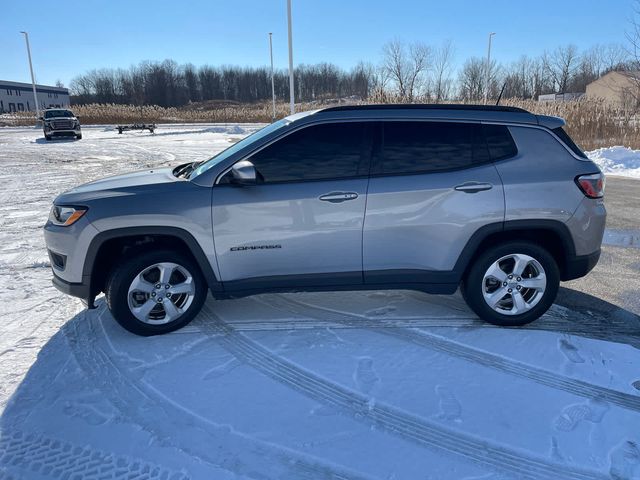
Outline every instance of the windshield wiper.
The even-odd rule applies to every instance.
[[[193,162],[177,167],[173,172],[174,176],[179,177],[183,176],[188,179],[193,170],[199,166],[203,162],[199,161],[200,162]]]

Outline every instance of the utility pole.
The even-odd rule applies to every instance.
[[[488,99],[489,90],[490,74],[490,67],[491,49],[492,37],[497,33],[493,32],[489,34],[488,43],[487,63],[486,66],[485,90],[484,97],[484,103],[486,106]]]
[[[28,33],[25,31],[21,31],[20,33],[24,34],[26,42],[30,71],[31,75],[35,109],[36,115],[36,126],[40,117],[39,110],[36,88],[35,78],[33,69],[32,62],[30,47]]]
[[[271,78],[272,100],[272,104],[273,110],[272,117],[272,121],[275,121],[276,115],[276,102],[275,98],[274,77],[273,57],[272,40],[272,34],[270,31],[269,36],[270,59],[271,67]]]
[[[289,73],[290,95],[290,113],[295,114],[294,84],[293,58],[292,35],[292,25],[291,4],[291,0],[287,0],[288,31],[288,39],[289,61]]]

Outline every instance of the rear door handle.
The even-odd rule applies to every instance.
[[[354,192],[330,192],[319,197],[320,201],[325,201],[333,203],[340,203],[346,201],[353,200],[358,198],[358,194]]]
[[[475,193],[492,189],[493,185],[489,183],[467,182],[460,185],[454,187],[455,190],[460,191],[467,193]]]

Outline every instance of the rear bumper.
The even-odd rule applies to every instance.
[[[588,274],[595,266],[600,258],[601,250],[599,249],[590,254],[573,257],[572,259],[567,260],[565,267],[563,270],[561,280],[566,281],[580,278]]]

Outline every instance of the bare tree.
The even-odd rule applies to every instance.
[[[472,57],[465,62],[459,74],[458,82],[459,84],[459,95],[462,100],[467,101],[477,101],[484,95],[484,89],[486,70],[486,60],[475,57]]]
[[[452,85],[452,74],[454,51],[453,42],[447,39],[435,52],[433,64],[433,98],[437,104],[450,96]]]
[[[428,70],[432,55],[431,48],[423,43],[413,43],[407,48],[404,43],[398,40],[394,40],[387,43],[383,48],[383,67],[390,79],[394,82],[398,94],[403,101],[412,102],[421,92],[426,83],[426,74]]]
[[[575,45],[568,45],[556,48],[553,52],[549,53],[545,52],[543,56],[543,60],[546,71],[553,81],[558,92],[563,93],[566,91],[570,80],[578,66],[579,61],[578,50]]]

